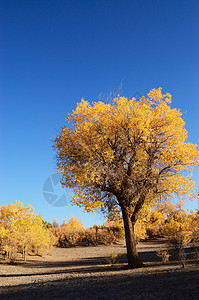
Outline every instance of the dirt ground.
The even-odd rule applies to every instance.
[[[14,265],[0,263],[0,299],[32,299],[49,299],[137,299],[176,299],[199,299],[199,265],[197,260],[188,260],[185,268],[183,269],[175,257],[164,265],[158,257],[155,250],[166,247],[162,240],[155,240],[143,242],[138,245],[138,249],[141,259],[146,264],[144,268],[129,270],[121,270],[120,267],[126,264],[126,249],[123,242],[118,243],[117,245],[89,247],[65,248],[54,248],[49,255],[44,258],[39,257],[29,256],[27,263],[19,261]],[[120,254],[117,265],[111,266],[105,258],[112,253]]]

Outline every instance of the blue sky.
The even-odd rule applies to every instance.
[[[5,205],[16,200],[32,205],[43,218],[51,222],[56,218],[61,223],[73,214],[88,227],[96,223],[100,224],[104,221],[99,214],[83,214],[83,210],[70,205],[60,208],[56,208],[45,201],[42,194],[42,187],[47,177],[54,173],[56,167],[55,154],[52,149],[52,141],[60,130],[68,113],[75,109],[77,102],[84,98],[90,101],[97,101],[100,94],[106,95],[123,83],[123,94],[129,98],[137,91],[144,95],[152,88],[163,87],[163,92],[170,92],[173,96],[172,106],[179,108],[183,112],[190,141],[199,144],[198,130],[199,126],[198,110],[199,56],[199,1],[169,0],[133,0],[129,1],[105,0],[64,1],[60,0],[0,0],[0,97],[1,101],[0,114],[0,136],[1,140],[0,157],[1,204]],[[197,201],[193,203],[187,202],[187,208],[195,209],[199,206]],[[194,179],[199,190],[199,181],[198,168],[194,173]]]

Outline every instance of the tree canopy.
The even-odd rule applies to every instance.
[[[40,215],[35,215],[33,207],[29,206],[24,206],[20,201],[14,201],[14,204],[9,204],[5,206],[0,206],[0,249],[6,252],[9,258],[13,259],[19,249],[22,253],[25,261],[27,252],[33,249],[35,253],[39,253],[42,255],[43,253],[48,251],[53,243],[53,238],[49,231],[45,228],[43,220]]]
[[[110,103],[106,103],[99,101],[91,104],[83,99],[66,119],[67,125],[63,126],[60,135],[56,138],[54,147],[57,152],[57,169],[62,175],[62,185],[73,189],[75,195],[72,202],[83,207],[89,212],[100,208],[104,211],[120,210],[123,217],[127,247],[127,254],[129,267],[134,267],[142,265],[137,253],[134,238],[134,226],[144,205],[151,205],[159,199],[176,195],[182,197],[186,196],[192,199],[196,193],[195,185],[192,179],[193,167],[199,164],[199,153],[197,145],[187,142],[187,132],[185,128],[185,123],[179,110],[170,107],[171,97],[170,93],[162,94],[161,88],[151,90],[146,97],[141,97],[138,101],[134,98],[129,99],[119,96]]]

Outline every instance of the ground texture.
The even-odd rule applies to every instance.
[[[126,263],[126,249],[122,242],[116,245],[108,246],[68,248],[57,248],[53,249],[51,255],[44,258],[38,257],[28,257],[27,264],[20,261],[14,265],[10,265],[3,263],[0,264],[0,299],[21,299],[19,300],[28,299],[97,299],[161,299],[191,299],[189,300],[199,299],[199,265],[197,260],[189,260],[184,270],[175,258],[166,264],[162,264],[155,251],[160,248],[164,248],[164,243],[160,240],[143,242],[138,245],[138,250],[141,258],[145,263],[145,267],[140,269],[128,270],[122,270],[118,268]],[[118,265],[111,266],[105,258],[112,253],[119,253]]]

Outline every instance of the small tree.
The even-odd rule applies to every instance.
[[[167,217],[176,211],[177,207],[173,203],[166,201],[162,202],[157,203],[157,205],[153,206],[148,213],[146,223],[146,228],[147,234],[151,237],[160,236],[164,235],[163,232],[164,227]]]
[[[40,215],[35,215],[34,210],[30,205],[24,206],[20,201],[15,201],[15,203],[0,207],[0,220],[1,246],[2,250],[6,252],[9,259],[11,259],[16,252],[20,249],[21,250],[24,261],[26,261],[27,252],[32,250],[33,247],[37,253],[43,254],[44,250],[49,250],[52,243],[52,236],[48,230],[44,227],[42,219]]]
[[[193,237],[192,236],[193,241],[196,245],[199,244],[199,214],[198,212],[194,213],[195,212],[191,211],[191,225]]]
[[[185,194],[191,198],[195,192],[191,174],[194,165],[199,165],[199,153],[196,145],[186,142],[187,132],[184,127],[185,123],[181,117],[182,115],[180,111],[169,106],[171,102],[171,94],[163,95],[160,88],[151,90],[147,97],[143,97],[139,100],[120,97],[115,98],[112,103],[104,103],[100,101],[92,104],[84,100],[77,104],[77,108],[67,118],[67,125],[63,127],[60,135],[56,138],[54,148],[57,152],[57,171],[62,173],[62,185],[73,189],[75,194],[73,201],[77,205],[85,207],[86,211],[93,211],[101,207],[103,211],[116,209],[121,211],[124,223],[127,250],[128,268],[139,267],[143,265],[137,253],[134,229],[136,223],[145,204],[152,205],[158,198]]]
[[[66,221],[64,220],[62,225],[58,227],[56,226],[51,230],[53,231],[55,236],[57,236],[57,245],[64,247],[75,246],[79,244],[80,244],[84,231],[84,227],[82,221],[80,221],[75,217],[72,214],[66,224]]]
[[[185,254],[185,249],[192,240],[193,238],[192,218],[192,214],[188,214],[186,211],[181,209],[179,210],[176,209],[175,212],[171,213],[168,217],[165,223],[163,231],[164,235],[168,238],[168,245],[172,248],[176,250],[183,267],[185,266],[186,257]]]

